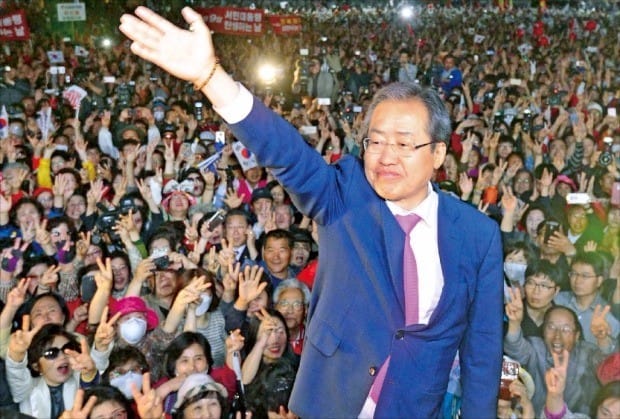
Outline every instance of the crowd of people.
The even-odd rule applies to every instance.
[[[198,90],[133,55],[123,40],[111,49],[88,47],[88,55],[76,55],[74,42],[39,38],[35,32],[31,43],[11,43],[1,62],[0,102],[9,115],[5,138],[0,139],[0,366],[0,407],[37,418],[222,417],[245,409],[255,417],[288,417],[288,402],[305,342],[307,317],[317,265],[331,256],[319,249],[316,222],[302,214],[270,170],[260,167]],[[504,248],[505,298],[504,365],[497,417],[618,417],[620,413],[620,123],[620,14],[569,10],[419,9],[410,21],[402,21],[386,10],[353,8],[308,13],[300,37],[283,38],[270,33],[247,40],[215,34],[219,58],[226,70],[302,133],[308,145],[332,165],[346,155],[361,156],[367,144],[365,119],[372,96],[383,86],[396,81],[430,86],[438,92],[450,113],[452,129],[445,161],[433,176],[438,187],[490,217],[501,227]],[[458,417],[460,396],[459,363],[455,360],[443,409],[444,417]],[[255,73],[261,62],[270,60],[281,65],[280,77],[266,85]],[[64,74],[52,74],[46,50],[64,52]],[[72,85],[80,86],[88,95],[74,106],[62,95]]]

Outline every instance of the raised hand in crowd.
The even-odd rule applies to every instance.
[[[22,261],[24,252],[30,243],[24,241],[22,244],[22,238],[18,237],[13,242],[13,247],[8,247],[2,250],[0,254],[0,272],[10,275],[3,275],[3,279],[9,279],[13,275],[18,275],[21,271],[21,266],[20,261]]]
[[[205,276],[194,276],[185,287],[180,290],[176,296],[164,323],[162,329],[168,333],[175,333],[185,314],[190,305],[199,301],[200,299],[200,294],[210,288],[211,284]]]
[[[90,419],[90,414],[97,401],[97,397],[93,395],[89,397],[85,404],[84,400],[85,394],[85,390],[81,388],[77,390],[74,402],[72,408],[69,410],[65,410],[59,418],[60,419]]]
[[[224,202],[228,208],[232,209],[240,207],[242,205],[245,194],[241,194],[241,196],[237,195],[237,194],[233,188],[227,190],[227,193]]]
[[[113,317],[108,320],[109,309],[106,305],[102,311],[95,334],[93,347],[100,352],[105,352],[113,341],[116,335],[116,327],[115,325],[119,318],[121,317],[122,313],[116,313]]]
[[[610,305],[603,306],[599,304],[597,304],[594,309],[590,326],[590,330],[595,338],[596,338],[597,344],[603,350],[607,348],[611,345],[613,345],[613,341],[611,331],[611,327],[606,318],[611,309]]]
[[[21,362],[25,357],[33,338],[43,325],[42,323],[31,330],[30,327],[30,315],[24,315],[21,328],[12,333],[9,339],[9,343],[7,355],[15,362]]]
[[[86,382],[91,382],[96,377],[97,371],[95,364],[90,355],[90,352],[86,338],[80,338],[80,351],[69,349],[64,350],[65,354],[68,356],[71,369],[75,371],[80,371],[81,379]]]
[[[224,289],[221,298],[222,301],[227,302],[233,302],[238,288],[239,280],[239,276],[241,267],[240,263],[234,263],[230,262],[225,274],[223,275],[222,282]]]
[[[235,308],[240,311],[245,311],[249,306],[250,302],[260,295],[260,293],[267,287],[267,282],[260,282],[264,269],[256,265],[252,266],[246,266],[244,270],[239,274],[238,287],[238,297],[234,304]]]
[[[521,292],[519,288],[509,288],[508,291],[509,298],[509,302],[505,304],[505,313],[508,318],[508,333],[516,333],[520,330],[524,315],[524,307]]]
[[[156,391],[151,388],[150,373],[143,373],[142,380],[142,389],[139,391],[135,384],[131,383],[131,389],[132,395],[137,407],[138,413],[141,419],[161,419],[164,413],[162,399],[158,396]]]
[[[552,353],[553,361],[554,365],[545,372],[545,383],[547,390],[547,396],[545,406],[546,413],[557,414],[564,411],[566,405],[564,399],[564,391],[566,386],[568,366],[570,355],[569,350],[563,349],[562,354]]]

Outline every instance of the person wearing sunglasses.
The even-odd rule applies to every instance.
[[[90,387],[98,378],[98,372],[92,359],[85,339],[78,343],[77,338],[56,324],[49,324],[30,329],[27,316],[21,329],[11,335],[6,361],[7,379],[13,400],[19,404],[20,412],[39,418],[57,418],[64,410],[72,408],[77,389]]]

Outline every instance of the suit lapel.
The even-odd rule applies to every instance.
[[[458,212],[453,204],[444,192],[438,191],[439,196],[438,217],[438,242],[439,254],[444,280],[444,284],[441,296],[437,306],[429,322],[433,322],[435,318],[441,318],[443,312],[451,306],[459,288],[457,285],[460,275],[459,274],[461,256],[464,252],[463,245],[463,238],[459,237],[458,218]],[[467,296],[459,296],[463,298]]]
[[[380,218],[381,228],[383,232],[384,248],[386,251],[389,279],[387,286],[391,286],[394,296],[400,307],[397,317],[395,319],[402,319],[401,324],[404,320],[404,313],[405,307],[404,303],[403,274],[403,250],[405,235],[400,226],[384,201],[379,201],[377,205]]]

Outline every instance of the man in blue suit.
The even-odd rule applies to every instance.
[[[414,85],[393,84],[377,93],[367,115],[367,135],[363,160],[346,156],[335,165],[327,165],[319,154],[307,146],[295,128],[268,109],[218,65],[209,31],[200,15],[186,7],[182,12],[190,30],[180,29],[149,10],[139,6],[135,16],[123,15],[119,29],[133,40],[132,51],[182,79],[190,81],[205,94],[236,135],[285,186],[300,210],[318,222],[321,257],[310,306],[307,340],[290,403],[291,410],[303,417],[438,417],[453,361],[459,350],[461,376],[463,417],[495,417],[502,356],[502,253],[498,225],[473,208],[438,191],[430,182],[433,172],[443,164],[450,127],[448,115],[436,93]],[[408,284],[403,263],[407,251],[413,252],[417,272],[416,303],[404,291]],[[397,221],[397,217],[412,214],[420,218],[409,239]]]

